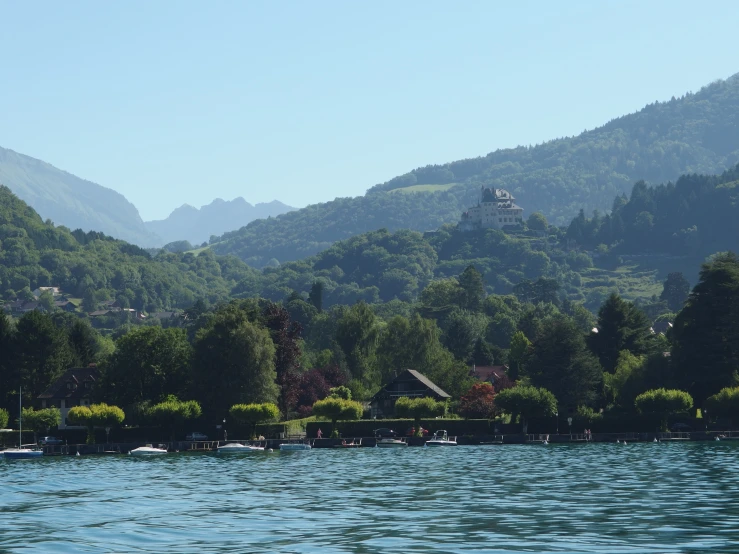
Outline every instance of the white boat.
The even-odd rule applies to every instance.
[[[229,443],[222,446],[218,446],[217,451],[219,454],[238,453],[263,452],[265,450],[264,447],[248,445],[247,443],[246,445],[239,443]]]
[[[457,446],[456,437],[449,437],[446,430],[439,430],[434,433],[432,438],[425,442],[425,446],[431,447],[438,446]]]
[[[284,443],[279,445],[280,451],[302,451],[311,450],[312,448],[310,444],[302,443]]]
[[[43,450],[38,448],[37,445],[22,445],[22,386],[19,390],[19,447],[7,449],[1,453],[7,459],[28,459],[43,457]]]
[[[401,448],[409,446],[404,440],[395,438],[378,438],[376,441],[376,448]]]
[[[136,449],[129,451],[129,455],[136,456],[147,456],[167,454],[168,450],[161,448],[157,448],[150,445],[145,446],[136,448]]]

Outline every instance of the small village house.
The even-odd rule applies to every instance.
[[[398,375],[373,396],[370,402],[371,416],[375,418],[390,417],[394,415],[395,404],[398,398],[403,397],[417,398],[422,397],[430,397],[440,401],[445,401],[452,397],[418,371],[411,369],[406,369]]]
[[[471,365],[469,376],[484,382],[490,383],[498,391],[496,384],[502,380],[504,381],[508,379],[507,375],[508,367],[504,365],[492,366],[483,366]]]
[[[56,407],[60,409],[61,417],[60,430],[69,427],[65,421],[70,408],[77,406],[87,406],[91,404],[92,392],[100,377],[100,372],[94,365],[84,368],[70,368],[43,393],[37,397],[42,408]]]

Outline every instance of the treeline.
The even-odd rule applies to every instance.
[[[307,299],[295,294],[281,304],[259,299],[237,300],[208,310],[202,301],[192,306],[180,327],[164,328],[151,326],[119,330],[114,343],[72,315],[31,312],[15,321],[0,317],[0,388],[6,395],[1,401],[13,410],[10,393],[22,385],[30,403],[70,366],[97,363],[103,375],[95,390],[96,400],[124,408],[130,423],[151,412],[153,405],[184,399],[198,401],[207,421],[219,421],[235,404],[276,403],[283,418],[310,415],[315,402],[329,396],[331,388],[346,385],[349,399],[367,400],[401,369],[416,368],[455,398],[451,409],[464,415],[496,413],[496,393],[501,393],[500,409],[529,418],[531,406],[547,406],[593,420],[623,417],[661,401],[660,390],[684,410],[701,406],[720,391],[737,383],[736,357],[739,350],[739,260],[735,254],[719,254],[703,266],[699,282],[674,318],[674,328],[664,333],[655,333],[645,312],[614,294],[605,301],[595,318],[581,306],[559,298],[557,281],[542,278],[518,284],[512,296],[487,295],[481,274],[471,265],[456,277],[433,281],[421,292],[418,305],[394,301],[378,309],[362,303],[323,310],[321,283],[314,284]],[[471,366],[505,365],[505,375],[497,376],[494,389],[481,390],[470,371]],[[677,276],[672,276],[664,290],[681,289]]]
[[[739,233],[739,220],[736,216],[736,207],[739,200],[739,165],[719,175],[683,175],[676,182],[651,187],[642,181],[635,184],[628,199],[625,195],[615,198],[611,213],[603,215],[596,212],[591,218],[587,218],[583,210],[569,225],[566,236],[589,249],[607,248],[615,254],[666,253],[682,256],[706,256],[717,251],[724,251],[737,248],[737,237]]]

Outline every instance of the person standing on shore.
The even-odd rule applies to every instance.
[[[320,439],[322,438],[322,432],[320,428],[319,428],[317,432],[317,438]]]

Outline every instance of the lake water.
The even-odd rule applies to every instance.
[[[718,442],[670,444],[610,444],[530,446],[333,450],[284,453],[276,452],[227,457],[210,454],[175,454],[149,459],[121,457],[72,457],[0,462],[0,552],[194,552],[198,553],[267,552],[396,552],[605,552],[610,553],[739,552],[739,444]]]

